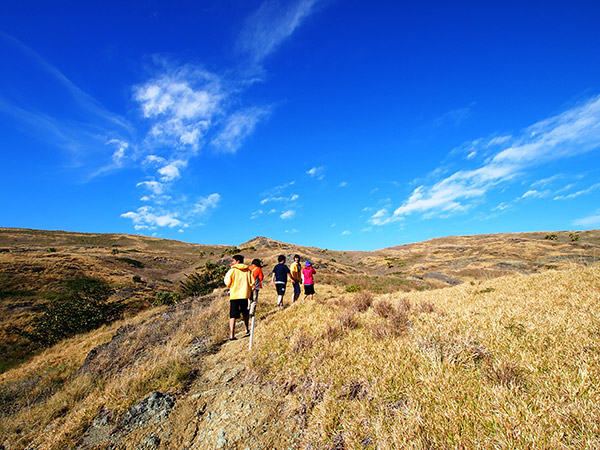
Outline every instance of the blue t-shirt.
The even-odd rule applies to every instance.
[[[275,272],[275,282],[278,283],[287,283],[287,275],[291,273],[290,272],[289,268],[283,263],[279,263],[274,267],[273,272],[274,274]]]

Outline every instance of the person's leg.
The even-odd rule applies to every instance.
[[[278,296],[277,306],[279,307],[283,307],[283,300],[285,292],[285,285],[281,284],[276,284]]]
[[[229,324],[230,332],[230,336],[229,334],[230,339],[235,339],[235,323],[236,319],[234,318],[230,318]]]
[[[293,284],[293,292],[294,290],[293,298],[292,302],[293,302],[297,301],[301,293],[300,283],[298,282],[297,282]]]
[[[248,334],[250,333],[249,322],[249,314],[244,314],[242,315],[245,327],[245,331],[247,335]]]

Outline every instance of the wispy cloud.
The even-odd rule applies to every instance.
[[[287,210],[280,215],[280,218],[286,220],[292,219],[295,215],[296,211],[294,210]]]
[[[191,212],[191,214],[196,215],[204,215],[208,211],[217,207],[222,197],[217,193],[213,193],[206,197],[201,197],[195,202],[194,207]]]
[[[239,51],[247,56],[256,64],[260,64],[266,57],[274,52],[302,23],[314,10],[318,0],[305,0],[285,1],[267,0],[246,20],[237,45]]]
[[[166,68],[165,72],[134,88],[134,99],[138,104],[144,117],[149,121],[150,129],[146,137],[147,144],[152,148],[166,146],[177,149],[195,152],[202,146],[205,135],[212,126],[216,116],[222,112],[222,103],[228,94],[222,90],[220,77],[194,66],[188,65],[177,67],[170,67],[169,63],[162,61],[161,65]]]
[[[467,106],[462,108],[457,108],[446,112],[433,120],[432,123],[431,128],[437,128],[448,125],[453,126],[458,126],[466,119],[470,116],[472,107],[475,104],[471,104]]]
[[[282,196],[278,197],[267,197],[260,201],[260,204],[263,205],[270,202],[293,202],[299,199],[299,195],[298,194],[294,194],[286,198]]]
[[[159,227],[167,227],[171,228],[185,225],[177,217],[177,215],[169,212],[159,211],[150,206],[142,206],[134,212],[128,212],[121,215],[121,217],[131,219],[136,230],[153,230]]]
[[[595,97],[580,106],[571,109],[559,115],[537,123],[521,132],[519,136],[502,142],[502,149],[489,158],[478,169],[457,171],[429,186],[423,185],[417,187],[403,204],[394,210],[392,215],[380,211],[371,217],[370,222],[375,225],[383,225],[400,220],[410,214],[419,213],[424,217],[445,216],[461,211],[466,211],[480,201],[486,193],[492,189],[521,177],[524,170],[551,161],[569,157],[597,149],[600,145],[600,97]],[[490,141],[479,140],[478,146],[489,148]]]
[[[258,122],[269,115],[271,109],[254,107],[237,112],[228,117],[224,126],[217,136],[213,139],[211,143],[215,148],[228,152],[234,153],[241,147],[244,141],[254,130]]]
[[[325,167],[321,166],[319,167],[314,167],[307,171],[306,172],[308,175],[319,180],[320,180],[324,179]]]
[[[575,198],[579,196],[588,194],[600,188],[600,183],[596,183],[588,188],[583,190],[578,191],[574,193],[567,195],[562,195],[554,197],[554,200],[566,200]]]
[[[583,218],[578,219],[573,221],[573,225],[587,228],[594,227],[600,227],[600,214],[595,214],[597,215],[594,215]]]

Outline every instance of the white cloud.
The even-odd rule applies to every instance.
[[[136,212],[128,212],[120,215],[121,217],[131,219],[136,230],[149,229],[147,230],[155,229],[158,227],[167,227],[172,228],[178,226],[183,226],[184,224],[178,219],[176,214],[162,211],[158,212],[153,208],[149,206],[143,206],[138,208]]]
[[[289,197],[285,197],[281,196],[277,197],[267,197],[260,201],[260,204],[263,205],[270,202],[293,202],[299,199],[299,195],[298,194],[294,194]]]
[[[244,25],[238,45],[239,50],[250,57],[254,63],[259,64],[263,59],[276,50],[279,45],[295,31],[314,9],[318,0],[306,0],[284,1],[267,0],[261,4],[258,10],[247,19]]]
[[[151,121],[151,127],[146,139],[154,146],[163,145],[181,149],[198,150],[201,144],[201,140],[210,128],[216,116],[221,113],[222,107],[221,103],[228,95],[222,90],[220,78],[216,75],[192,66],[183,66],[171,70],[135,88],[134,93],[134,98],[139,104],[145,118]]]
[[[342,188],[343,187],[347,187],[348,185],[349,184],[345,181],[343,181],[339,183],[338,187]]]
[[[269,114],[269,110],[261,108],[248,108],[248,109],[234,113],[227,120],[223,128],[216,138],[212,140],[211,144],[218,149],[228,152],[235,153],[242,145],[244,141],[253,131],[258,122]]]
[[[261,209],[258,210],[251,213],[250,219],[253,220],[257,218],[265,212]]]
[[[547,162],[576,155],[596,149],[600,146],[600,97],[595,97],[586,103],[549,119],[539,122],[524,130],[518,138],[504,139],[501,143],[505,148],[490,158],[479,169],[458,171],[430,186],[421,185],[415,189],[407,200],[390,215],[384,216],[379,212],[370,218],[370,222],[375,225],[383,225],[399,220],[405,216],[414,213],[421,213],[425,216],[431,217],[435,215],[446,216],[453,213],[469,209],[490,190],[497,186],[511,181],[521,176],[521,172],[528,168],[541,165]],[[488,147],[493,140],[487,143],[483,142],[479,144]]]
[[[314,178],[321,180],[324,178],[324,174],[325,168],[322,166],[318,167],[314,167],[307,171],[305,172],[309,175]]]
[[[217,193],[213,193],[206,197],[201,197],[195,204],[192,210],[192,214],[197,215],[201,215],[207,213],[208,211],[217,207],[222,197]]]
[[[344,231],[340,234],[343,236],[351,235],[351,232],[347,230]]]
[[[112,158],[113,162],[117,167],[121,167],[123,164],[129,144],[128,142],[118,139],[112,139],[107,142],[107,144],[115,145],[117,148],[113,153]]]
[[[586,228],[591,227],[600,227],[600,215],[595,215],[591,216],[579,219],[573,221],[573,225],[584,227]]]
[[[280,218],[285,220],[292,219],[295,215],[295,210],[287,210],[280,215]]]
[[[294,181],[290,181],[292,182],[285,183],[281,185],[276,186],[267,190],[260,195],[262,196],[276,196],[280,194],[284,191],[289,187],[293,186],[296,182]]]
[[[520,199],[533,198],[544,198],[549,196],[550,192],[546,190],[546,191],[529,190],[520,197]]]
[[[575,198],[589,193],[599,188],[600,188],[600,183],[597,183],[584,190],[581,190],[571,194],[563,196],[564,195],[554,197],[554,200],[563,200]]]
[[[165,189],[165,185],[162,183],[155,181],[144,181],[136,184],[136,186],[140,187],[141,186],[151,191],[156,195],[160,195],[164,193]]]
[[[163,182],[171,182],[179,178],[180,178],[180,168],[184,168],[187,166],[188,162],[184,160],[176,160],[163,167],[158,170],[158,172],[161,176],[160,180]]]
[[[564,175],[560,174],[556,174],[549,177],[541,179],[536,181],[531,184],[531,187],[544,187],[549,184],[551,184],[555,181],[560,180],[558,179],[564,178]]]

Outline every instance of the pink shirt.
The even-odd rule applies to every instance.
[[[304,284],[306,285],[310,285],[314,284],[314,282],[313,275],[317,272],[311,267],[304,267],[302,271],[304,278]]]

